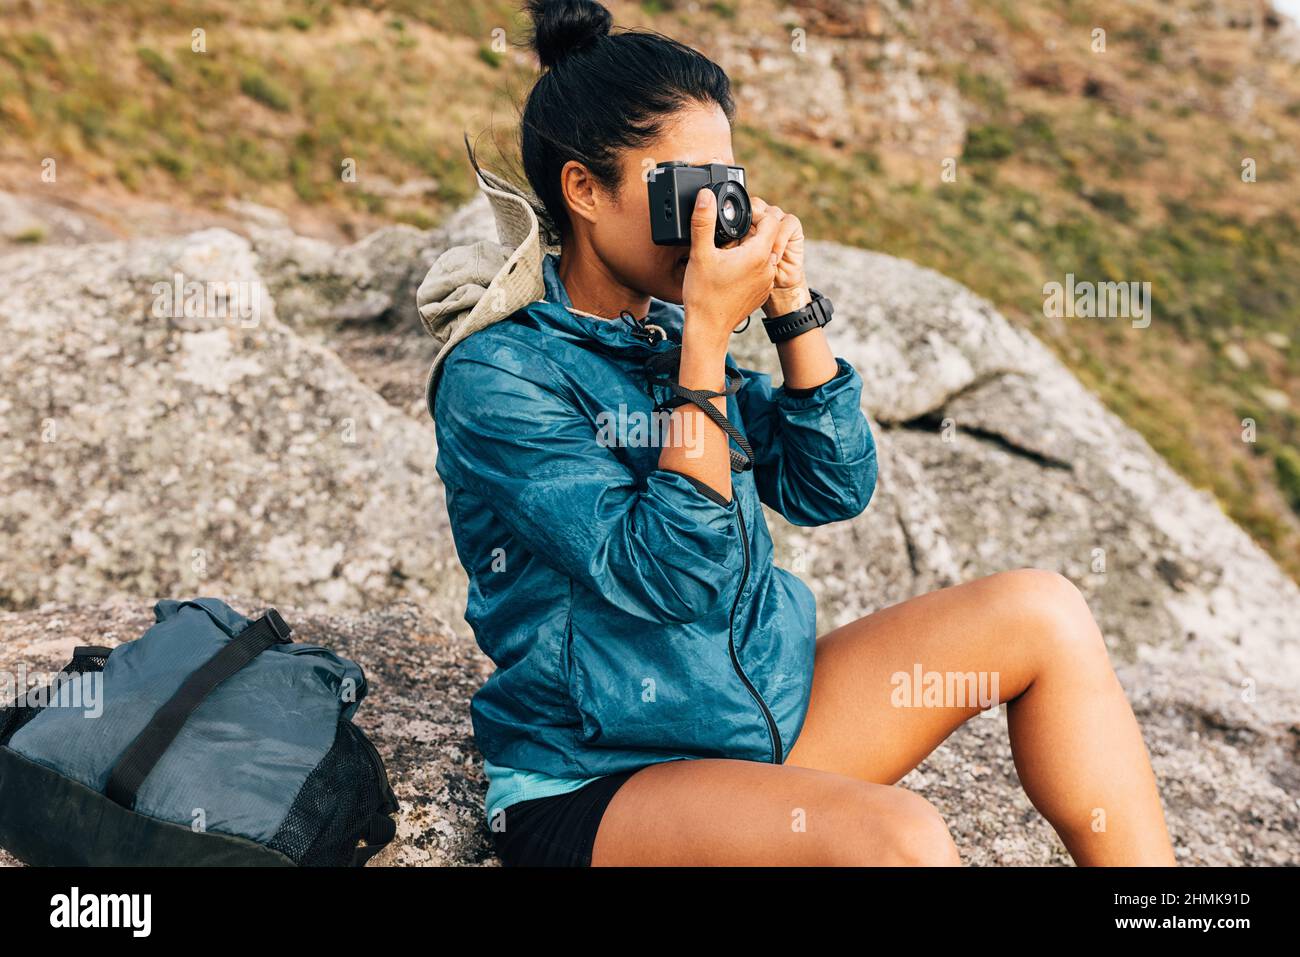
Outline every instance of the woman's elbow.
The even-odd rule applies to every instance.
[[[658,562],[651,568],[640,569],[634,577],[623,576],[618,586],[599,589],[626,612],[649,622],[672,624],[689,624],[701,620],[718,608],[725,606],[738,584],[741,570],[740,544],[735,544],[737,555],[724,557],[721,561],[711,561],[700,555],[681,556],[691,562],[677,561]]]
[[[865,511],[873,497],[877,482],[878,472],[874,448],[870,455],[866,457],[861,467],[857,470],[853,487],[854,493],[851,497],[845,513],[840,520],[848,520],[856,517]]]
[[[843,462],[840,481],[836,483],[836,495],[829,498],[829,522],[848,521],[862,514],[868,506],[874,494],[878,475],[876,447],[869,425],[864,414],[861,418],[861,430],[850,446],[856,446],[855,452],[849,452],[848,460]]]
[[[660,603],[662,621],[673,624],[689,624],[700,620],[727,604],[729,597],[728,590],[739,586],[732,575],[721,574],[710,580],[693,576],[682,576],[668,593],[662,595]]]
[[[783,513],[790,523],[798,526],[811,527],[851,520],[864,512],[873,496],[878,478],[874,452],[851,466],[846,466],[833,482],[828,483],[815,495],[795,496]]]

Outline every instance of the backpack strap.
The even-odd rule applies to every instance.
[[[116,803],[128,809],[133,808],[139,789],[194,711],[217,685],[237,672],[263,651],[275,644],[288,642],[291,629],[273,607],[234,637],[207,661],[187,677],[178,690],[154,715],[146,726],[124,752],[112,770],[104,794]]]

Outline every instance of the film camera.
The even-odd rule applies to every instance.
[[[682,162],[665,162],[657,165],[649,174],[648,185],[652,239],[657,245],[689,245],[691,238],[690,221],[697,193],[703,188],[710,188],[717,198],[715,244],[719,246],[741,239],[748,233],[752,222],[752,207],[745,185],[745,170],[741,167],[715,163],[692,166]]]

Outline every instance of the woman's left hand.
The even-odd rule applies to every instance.
[[[773,256],[776,269],[771,295],[763,307],[764,314],[769,317],[786,314],[807,305],[811,300],[804,272],[804,235],[801,223],[797,216],[785,212],[779,207],[767,203],[754,195],[751,200],[755,226],[766,217],[775,215],[781,224],[773,248]]]

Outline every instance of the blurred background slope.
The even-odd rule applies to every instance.
[[[1039,336],[1074,372],[1193,484],[1207,490],[1293,577],[1300,578],[1300,162],[1300,32],[1279,6],[1257,0],[1013,0],[914,2],[899,0],[645,0],[609,3],[618,24],[657,28],[703,49],[729,69],[739,97],[737,152],[756,192],[801,215],[810,236],[901,255],[958,279]],[[525,25],[513,2],[453,0],[207,2],[0,0],[0,189],[25,202],[0,201],[0,244],[15,247],[189,231],[208,223],[239,229],[264,206],[283,211],[297,233],[333,240],[358,238],[386,222],[430,228],[474,194],[460,138],[468,130],[487,159],[512,169],[518,105],[536,72],[533,58],[517,46]],[[1146,330],[1122,320],[1045,319],[1042,287],[1071,273],[1084,280],[1152,282],[1155,318]],[[1243,441],[1243,419],[1255,423],[1254,441]]]

